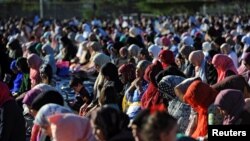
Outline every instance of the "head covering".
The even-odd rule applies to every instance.
[[[201,67],[202,62],[204,59],[204,55],[202,51],[199,50],[191,52],[191,54],[189,56],[189,61],[195,65],[199,64],[198,65],[198,67]]]
[[[52,47],[47,43],[42,46],[42,50],[44,51],[46,55],[54,55],[54,51]]]
[[[174,87],[180,83],[184,80],[185,80],[185,78],[180,76],[173,75],[169,75],[164,77],[163,77],[161,81],[158,84],[159,89],[163,94],[163,98],[170,100],[171,100],[176,97],[176,95],[174,91]]]
[[[128,49],[129,53],[131,56],[132,57],[138,57],[140,50],[141,50],[140,47],[134,44],[133,44],[131,45],[130,45]]]
[[[148,50],[149,54],[151,52],[155,60],[156,59],[157,59],[159,54],[161,50],[161,48],[155,45],[150,45],[152,46],[149,46]]]
[[[30,54],[27,59],[28,65],[29,63],[30,71],[30,75],[31,83],[33,86],[39,82],[40,82],[41,78],[40,77],[39,69],[43,62],[41,58],[38,55],[34,54]]]
[[[161,46],[162,42],[161,44],[161,39],[158,37],[157,36],[154,40],[154,44],[160,46]]]
[[[250,65],[250,53],[245,53],[243,57],[243,59],[246,63],[246,64]]]
[[[190,54],[193,50],[191,46],[183,46],[180,48],[180,52],[183,57],[187,59],[188,59]]]
[[[2,107],[2,105],[6,102],[13,99],[12,98],[10,95],[10,92],[8,87],[5,83],[1,82],[0,83],[0,91],[1,89],[0,94],[0,107]]]
[[[229,114],[225,116],[224,119],[223,123],[224,125],[235,124],[235,123],[239,117],[244,108],[245,100],[244,102],[243,94],[241,91],[232,89],[228,89],[221,91],[216,98],[214,104],[220,108],[220,109],[225,111]]]
[[[94,42],[90,42],[88,45],[88,47],[91,47],[93,51],[96,51],[97,52],[101,50],[101,46],[98,42],[92,41]]]
[[[178,68],[174,66],[170,66],[168,67],[164,70],[158,73],[158,75],[156,75],[156,79],[158,84],[162,79],[164,76],[171,75],[175,75],[179,76],[184,77],[186,78],[185,74],[178,69]]]
[[[148,88],[146,90],[143,95],[141,99],[141,106],[143,109],[150,108],[152,106],[156,105],[160,103],[160,94],[157,87],[157,83],[155,79],[155,76],[162,70],[163,70],[161,63],[158,61],[153,64],[149,65],[146,70],[144,75],[144,79],[149,82]]]
[[[194,41],[192,37],[190,36],[186,36],[182,38],[182,43],[184,43],[184,45],[188,46],[192,46],[194,43]]]
[[[233,89],[240,90],[243,94],[244,92],[244,98],[249,98],[250,96],[250,87],[244,78],[240,75],[233,75],[228,77],[227,77],[221,81],[211,86],[213,88],[217,90],[217,91],[221,91],[227,89]]]
[[[173,52],[169,50],[163,50],[159,53],[159,57],[162,62],[161,62],[164,69],[168,67],[170,65],[176,62],[175,61],[175,60]]]
[[[17,60],[15,60],[11,62],[10,69],[13,70],[17,70],[16,61]]]
[[[176,86],[175,86],[174,90],[177,96],[184,96],[184,95],[187,91],[188,88],[192,83],[193,82],[196,80],[201,80],[200,77],[190,77],[192,78],[188,78],[184,80]],[[179,99],[183,101],[183,97],[179,97]]]
[[[64,100],[62,96],[59,92],[52,90],[51,91],[47,91],[43,93],[38,95],[32,102],[31,107],[31,109],[33,109],[37,111],[39,111],[39,110],[42,106],[47,104],[49,103],[53,103],[58,104],[63,106],[64,104]]]
[[[128,49],[126,47],[122,47],[119,51],[119,54],[122,55],[128,55]]]
[[[102,53],[99,53],[95,55],[93,59],[93,62],[96,64],[100,67],[105,64],[109,62],[110,62],[110,57]]]
[[[135,73],[136,69],[134,65],[132,64],[123,64],[123,65],[119,67],[118,72],[124,75],[126,77],[124,78],[126,82],[131,82],[136,78]]]
[[[161,42],[163,46],[168,47],[170,46],[171,42],[169,38],[165,36],[161,38]]]
[[[208,86],[210,85],[204,83],[199,80],[195,80],[189,87],[183,98],[185,102],[191,106],[198,114],[198,123],[196,129],[192,135],[192,137],[196,138],[200,136],[205,136],[208,132],[208,108],[214,101],[217,95],[218,94],[216,90],[215,90]]]
[[[142,60],[138,62],[136,68],[141,69],[141,71],[145,72],[146,68],[151,64],[151,62],[144,60]]]
[[[55,114],[66,113],[72,113],[72,111],[71,110],[64,107],[63,106],[51,103],[49,104],[47,104],[41,107],[41,108],[37,114],[35,118],[34,123],[40,126],[40,127],[44,127],[49,125],[48,121],[48,117]]]
[[[43,62],[42,61],[42,60],[38,55],[34,54],[30,54],[27,59],[27,61],[30,67],[31,68],[35,70],[38,70],[39,72],[39,69]]]
[[[72,114],[55,114],[57,115],[50,116],[48,119],[49,123],[51,124],[51,128],[53,139],[56,141],[95,141],[95,138],[93,134],[92,133],[92,129],[90,123],[90,121],[86,118],[82,117]]]
[[[232,60],[232,59],[225,55],[219,54],[217,54],[213,57],[212,62],[212,63],[216,69],[218,74],[218,78],[217,82],[219,82],[225,78],[226,77],[226,73],[228,70],[232,71],[236,74],[238,74],[237,69],[236,69]]]
[[[31,106],[31,105],[33,101],[38,95],[42,93],[43,92],[39,89],[33,88],[32,89],[28,91],[25,95],[24,100],[23,98],[23,103],[27,105],[27,106]]]
[[[211,47],[211,43],[207,42],[204,42],[202,45],[202,50],[205,52],[207,52],[212,49]]]

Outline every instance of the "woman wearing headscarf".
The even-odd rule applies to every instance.
[[[47,43],[43,45],[42,48],[43,62],[50,65],[52,69],[53,74],[57,73],[56,72],[56,62],[54,56],[54,51],[52,47]]]
[[[120,112],[114,108],[109,106],[105,106],[99,108],[91,114],[91,125],[93,129],[94,134],[97,141],[133,141],[134,139],[132,135],[131,131],[128,130],[129,119],[127,115],[121,112]]]
[[[36,130],[39,130],[40,134],[46,134],[46,135],[51,137],[52,135],[49,122],[48,121],[48,117],[56,114],[67,113],[71,113],[73,112],[69,109],[59,105],[51,103],[52,104],[47,104],[41,107],[41,108],[37,114],[34,121],[34,126],[38,126],[40,127]],[[36,141],[36,139],[35,138],[31,138],[31,141]],[[38,133],[38,139],[40,135]]]
[[[77,52],[77,48],[73,45],[72,41],[66,36],[62,36],[64,37],[60,38],[60,41],[62,45],[61,51],[62,55],[62,61],[69,61],[74,58],[75,58]]]
[[[55,90],[54,88],[48,85],[44,84],[38,84],[26,93],[22,101],[24,110],[24,116],[26,121],[26,125],[28,129],[32,129],[31,136],[31,141],[36,141],[38,133],[39,133],[39,127],[38,129],[37,125],[33,125],[33,122],[34,118],[31,114],[31,106],[34,99],[39,95],[47,91],[51,90]]]
[[[151,45],[150,47],[149,45],[148,51],[150,55],[153,59],[153,63],[154,62],[158,60],[158,56],[161,50],[161,48],[159,46],[155,45]]]
[[[128,107],[123,107],[123,111],[126,111],[127,115],[132,119],[134,118],[137,113],[141,110],[141,98],[146,90],[148,86],[148,84],[146,80],[144,78],[144,73],[146,69],[151,63],[149,61],[145,61],[145,60],[139,62],[136,68],[136,79],[132,82],[130,87],[129,87],[125,93],[125,95],[123,101],[123,105],[128,105]]]
[[[157,83],[159,83],[162,79],[164,76],[171,75],[175,75],[180,76],[186,78],[185,74],[178,69],[178,68],[174,66],[170,66],[168,67],[164,70],[163,70],[157,74],[155,78],[156,78]]]
[[[106,64],[110,62],[111,61],[109,56],[106,55],[102,53],[99,53],[95,55],[93,59],[94,65],[97,72],[99,72],[99,73],[95,81],[94,88],[93,87],[94,91],[94,97],[92,103],[88,105],[86,104],[83,105],[80,109],[80,110],[79,114],[82,115],[86,114],[89,110],[98,104],[98,99],[100,95],[102,87],[103,87],[105,83],[105,79],[101,72],[101,67]]]
[[[57,114],[49,117],[48,119],[50,126],[53,140],[58,141],[95,141],[95,138],[93,134],[92,133],[92,128],[89,119],[72,114]]]
[[[192,137],[194,138],[203,137],[207,135],[208,131],[208,114],[210,113],[209,108],[213,106],[214,105],[212,105],[218,93],[216,90],[212,89],[209,85],[204,83],[200,80],[195,80],[188,88],[183,98],[185,103],[189,104],[194,110],[198,114],[197,125],[195,128],[194,132],[192,133]],[[211,112],[214,114],[214,117],[217,117],[218,115],[219,114],[214,111]]]
[[[14,60],[18,58],[23,56],[23,53],[22,48],[18,40],[16,39],[14,39],[10,41],[7,45],[7,47],[9,51],[9,57]]]
[[[191,62],[189,62],[189,56],[190,54],[193,50],[194,49],[190,46],[182,46],[179,51],[181,55],[185,58],[185,68],[186,68],[183,73],[189,78],[190,77],[194,77],[195,75],[195,67],[193,66]]]
[[[160,96],[160,92],[159,92],[157,83],[155,79],[155,77],[159,72],[163,70],[163,68],[160,62],[158,61],[156,61],[156,62],[148,66],[146,70],[145,69],[144,79],[149,83],[148,86],[141,99],[141,105],[142,109],[150,108],[151,107],[158,104],[163,103],[163,102]]]
[[[128,58],[129,60],[128,55],[128,49],[126,47],[122,47],[119,51],[119,55],[120,55],[118,59],[117,58],[116,66],[119,67],[124,64],[127,64],[128,62]]]
[[[174,87],[186,79],[183,77],[173,75],[169,75],[164,77],[163,77],[161,81],[158,84],[159,90],[163,99],[165,106],[168,107],[168,113],[173,116],[178,120],[179,128],[178,126],[178,131],[182,133],[185,133],[186,130],[189,122],[189,118],[191,110],[189,105],[185,104],[178,99],[178,97],[176,97],[176,94],[174,90]]]
[[[18,58],[16,62],[16,64],[18,71],[22,73],[22,80],[20,88],[17,94],[18,95],[23,93],[27,91],[31,88],[30,74],[30,70],[28,66],[27,59],[25,58]]]
[[[213,88],[220,92],[221,91],[227,89],[233,89],[240,90],[243,94],[244,98],[250,98],[250,87],[244,78],[240,75],[232,75],[234,76],[230,76],[219,82],[211,86]]]
[[[41,82],[41,79],[39,71],[40,67],[41,66],[43,62],[41,58],[38,55],[34,54],[30,54],[27,59],[28,64],[30,68],[30,73],[31,87],[33,87]]]
[[[134,44],[133,44],[129,46],[128,49],[129,54],[130,58],[134,59],[136,63],[139,61],[138,58],[139,53],[141,49],[140,47]]]
[[[219,82],[226,78],[227,77],[231,75],[236,75],[238,74],[237,70],[234,65],[233,61],[229,57],[225,55],[218,54],[214,56],[212,60],[212,63],[216,69],[218,74],[218,77],[217,82]]]
[[[22,74],[20,71],[19,72],[16,65],[16,61],[12,61],[11,65],[10,66],[11,71],[12,70],[15,75],[16,73],[16,76],[14,80],[12,89],[10,90],[12,94],[18,93],[19,90],[21,86],[22,82],[23,75]]]
[[[134,65],[130,63],[128,64],[123,64],[123,65],[119,67],[118,71],[120,78],[120,79],[124,86],[123,90],[125,90],[122,93],[123,96],[124,94],[126,89],[127,90],[130,86],[131,84],[134,80],[136,78],[135,73],[136,69]]]
[[[239,124],[243,125],[245,124],[249,125],[250,123],[250,114],[245,108],[244,110],[245,103],[244,99],[243,94],[241,91],[232,89],[228,89],[221,91],[216,98],[214,103],[218,108],[224,116],[223,126],[224,125],[232,125]]]
[[[217,71],[216,70],[213,66],[214,65],[209,64],[207,60],[206,60],[203,52],[198,50],[199,51],[193,51],[189,56],[189,60],[195,67],[195,69],[196,77],[200,77],[203,82],[206,83],[211,84],[215,84],[217,80],[217,73],[213,73]]]
[[[5,83],[1,82],[0,83],[0,109],[1,113],[0,120],[1,127],[0,134],[0,140],[5,141],[25,141],[26,136],[25,131],[25,123],[21,110],[15,101],[10,95],[8,87]]]
[[[205,64],[205,60],[204,56],[205,57],[202,51],[198,50],[196,51],[191,52],[189,56],[189,60],[195,67],[195,73],[196,77],[200,77],[203,82],[206,83],[207,83],[207,80],[205,67],[206,63]]]
[[[87,45],[88,52],[90,53],[90,57],[88,62],[85,65],[81,66],[80,70],[82,70],[90,73],[91,74],[96,71],[95,64],[94,60],[96,55],[102,52],[100,52],[101,48],[101,45],[97,42],[89,42]]]
[[[175,65],[175,60],[173,52],[169,50],[164,50],[160,51],[160,52],[158,57],[162,65],[163,69],[165,69],[169,66],[175,66],[177,67],[176,63]]]

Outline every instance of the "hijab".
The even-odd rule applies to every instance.
[[[179,53],[180,51],[180,53],[184,58],[188,59],[190,54],[193,50],[191,46],[183,46],[182,48],[181,46]]]
[[[124,75],[124,78],[126,82],[131,82],[129,83],[134,82],[132,81],[136,78],[135,73],[136,69],[134,65],[130,63],[128,64],[123,64],[123,65],[119,67],[118,72]]]
[[[136,57],[137,58],[141,49],[140,47],[134,44],[133,44],[129,46],[128,51],[130,53],[131,57]]]
[[[7,101],[12,100],[12,97],[10,96],[10,92],[8,87],[5,83],[1,82],[0,83],[0,91],[1,89],[0,94],[0,107],[2,107]]]
[[[226,78],[219,82],[211,86],[213,88],[217,90],[217,91],[221,91],[227,89],[234,89],[239,90],[243,93],[245,99],[246,98],[250,98],[250,87],[244,78],[240,75],[234,75],[232,76],[226,77]]]
[[[49,123],[51,124],[51,128],[52,134],[54,141],[95,141],[95,138],[93,134],[92,135],[92,130],[89,119],[73,114],[55,114],[57,115],[50,116],[48,119]]]
[[[163,68],[164,69],[165,69],[169,66],[175,63],[175,60],[173,52],[169,50],[161,50],[159,54],[159,58],[162,62],[161,61]]]
[[[50,116],[55,115],[53,114],[68,113],[72,113],[72,111],[71,110],[64,107],[63,106],[51,103],[49,104],[47,104],[41,107],[41,108],[38,112],[35,118],[34,123],[40,126],[40,127],[44,127],[49,125],[47,117],[48,118]]]
[[[205,60],[204,56],[205,58],[203,51],[198,50],[196,51],[191,52],[191,54],[189,56],[189,60],[193,65],[197,65],[195,67],[196,72],[196,76],[200,77],[202,81],[206,83],[207,82],[206,73],[205,66],[205,62],[204,58]]]
[[[47,104],[49,103],[53,103],[58,104],[63,106],[64,104],[64,100],[61,94],[58,92],[54,90],[49,90],[51,91],[42,92],[44,93],[40,94],[37,96],[36,97],[32,102],[31,107],[31,109],[33,109],[37,111],[39,111],[39,110],[42,106]]]
[[[34,54],[30,54],[27,59],[27,61],[30,67],[30,75],[31,83],[32,85],[37,84],[39,83],[41,79],[40,76],[39,69],[43,62],[41,58],[38,55]]]
[[[99,53],[95,55],[93,59],[93,62],[101,68],[102,66],[103,65],[109,62],[110,62],[110,57],[102,53]],[[99,73],[94,85],[94,92],[96,97],[99,97],[101,89],[101,88],[104,84],[104,76],[100,73]]]
[[[151,45],[150,47],[149,45],[148,52],[151,53],[152,53],[154,59],[157,59],[159,54],[161,50],[161,48],[160,47],[155,45]]]
[[[143,109],[150,108],[152,106],[160,103],[160,94],[157,87],[158,87],[157,84],[155,77],[159,72],[163,70],[161,63],[158,61],[148,66],[146,70],[144,75],[144,79],[149,82],[148,88],[147,88],[142,97],[141,102],[141,106]]]
[[[243,97],[243,93],[241,91],[232,89],[227,89],[222,91],[221,91],[216,98],[214,103],[215,105],[216,106],[225,111],[229,114],[224,117],[224,119],[223,124],[226,125],[235,124],[235,123],[239,118],[240,115],[244,108],[245,102]]]
[[[218,73],[218,78],[217,82],[219,82],[223,80],[226,76],[227,71],[230,71],[228,70],[235,72],[233,73],[238,74],[237,70],[236,69],[232,60],[228,56],[220,54],[217,54],[213,57],[212,62],[212,63],[215,67]]]
[[[54,51],[52,47],[47,43],[42,46],[42,50],[44,51],[46,55],[54,55]]]
[[[168,75],[164,77],[163,77],[161,81],[158,83],[159,89],[163,94],[163,98],[170,100],[174,99],[176,96],[175,92],[174,91],[174,87],[180,83],[184,80],[185,80],[185,78],[180,76],[172,75]]]
[[[170,75],[175,75],[180,76],[186,78],[185,74],[178,69],[178,68],[174,66],[170,66],[168,67],[164,70],[162,70],[162,71],[157,74],[159,75],[156,75],[156,79],[157,83],[159,83],[161,79],[165,76]]]
[[[26,106],[31,106],[32,102],[38,95],[42,93],[43,92],[39,89],[33,88],[26,93],[24,98],[22,102],[24,102],[22,103],[28,105]]]
[[[191,106],[198,114],[198,121],[197,126],[193,134],[192,133],[192,137],[196,138],[200,136],[205,136],[208,132],[208,108],[214,101],[217,95],[218,94],[216,90],[212,89],[209,85],[199,80],[195,80],[189,87],[186,92],[183,98],[185,102]]]

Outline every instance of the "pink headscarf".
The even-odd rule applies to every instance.
[[[71,114],[58,114],[51,116],[48,118],[49,124],[50,122],[52,134],[54,141],[95,141],[95,138],[93,134],[92,133],[92,129],[90,123],[90,122],[87,118],[81,117],[77,115]]]
[[[237,69],[236,69],[232,60],[232,59],[225,55],[219,54],[218,54],[214,56],[212,60],[212,63],[216,69],[218,74],[218,77],[217,82],[219,82],[225,78],[226,77],[226,73],[228,70],[233,71],[236,75],[238,74]]]
[[[41,79],[40,76],[39,69],[43,62],[41,58],[38,55],[34,54],[30,54],[27,59],[28,63],[30,67],[30,72],[31,86],[34,86],[39,83]]]

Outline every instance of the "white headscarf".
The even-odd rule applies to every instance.
[[[151,52],[153,55],[154,59],[157,59],[160,51],[161,51],[161,48],[155,45],[150,45],[152,46],[149,46],[148,50],[149,54]]]

